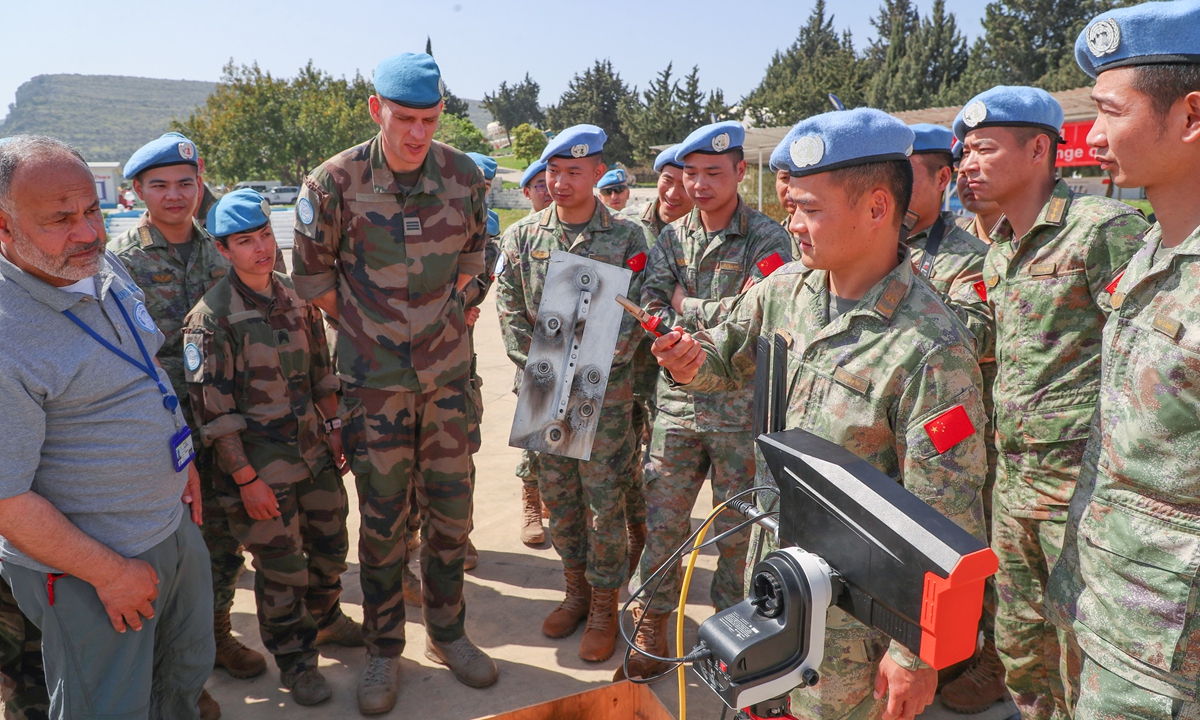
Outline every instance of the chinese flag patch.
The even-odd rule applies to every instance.
[[[776,252],[755,264],[762,273],[765,278],[770,275],[777,269],[782,266],[784,262],[778,252]]]
[[[982,280],[973,283],[973,287],[978,296],[980,297],[981,301],[986,302],[988,297],[986,283]]]
[[[1124,270],[1123,270],[1117,274],[1105,288],[1105,291],[1110,295],[1115,292],[1124,274]]]
[[[647,259],[645,252],[639,252],[638,254],[630,258],[626,261],[631,270],[635,272],[640,272],[644,269]]]
[[[975,433],[975,428],[962,404],[958,404],[928,422],[924,426],[925,431],[940,455]]]

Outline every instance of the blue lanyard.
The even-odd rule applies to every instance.
[[[114,298],[116,303],[142,354],[145,364],[140,363],[104,338],[82,321],[69,310],[62,310],[63,314],[71,320],[104,347],[134,366],[146,373],[155,383],[163,396],[163,405],[175,416],[179,403],[177,397],[163,384],[146,349],[138,331],[134,326],[120,299]]]

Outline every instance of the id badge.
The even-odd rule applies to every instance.
[[[195,457],[194,445],[192,435],[188,426],[184,425],[177,433],[173,435],[170,442],[173,462],[176,473],[184,470]]]

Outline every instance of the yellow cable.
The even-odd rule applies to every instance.
[[[695,564],[699,554],[700,545],[703,544],[707,531],[720,512],[726,507],[728,501],[717,506],[709,515],[695,539],[693,549],[690,555],[681,587],[676,626],[676,656],[681,657],[685,654],[682,652],[684,640],[684,614],[691,580]],[[679,689],[679,720],[686,720],[686,667],[681,662],[677,669],[677,673]]]

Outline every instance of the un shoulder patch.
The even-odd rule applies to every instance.
[[[301,223],[305,225],[310,225],[313,221],[315,216],[314,209],[310,201],[306,198],[300,198],[296,205],[296,214]]]
[[[187,370],[193,372],[199,369],[202,363],[202,356],[199,347],[194,343],[186,343],[184,350],[184,354],[185,366]]]

